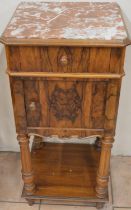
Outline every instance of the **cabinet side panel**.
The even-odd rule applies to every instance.
[[[112,48],[111,50],[110,65],[109,72],[112,73],[123,73],[124,60],[125,56],[125,48]]]
[[[24,96],[24,92],[23,81],[19,79],[15,79],[10,77],[10,82],[12,97],[14,113],[15,118],[16,130],[19,133],[25,133],[27,128],[26,115],[25,107]]]
[[[21,63],[20,52],[20,48],[17,46],[12,46],[14,47],[10,46],[6,46],[5,48],[6,52],[7,62],[8,68],[10,71],[14,71],[18,72],[21,71]]]
[[[22,71],[28,72],[29,71],[35,72],[36,71],[40,71],[41,69],[41,61],[40,52],[40,48],[36,47],[19,47],[20,56],[21,70]]]
[[[99,129],[104,127],[104,115],[106,100],[106,96],[107,82],[102,82],[102,81],[100,82],[95,82],[93,83],[92,98],[91,109],[90,126],[91,128],[95,128]]]
[[[112,80],[108,83],[107,92],[106,100],[105,111],[105,117],[104,128],[106,133],[114,135],[115,133],[116,122],[118,109],[119,101],[120,92],[121,86],[121,80]]]
[[[105,73],[109,71],[110,62],[110,58],[111,48],[102,48],[98,47],[98,48],[93,47],[91,48],[90,49],[90,57],[89,72],[94,73],[94,72],[97,73],[101,73],[104,72],[102,73],[106,72]]]
[[[91,126],[90,120],[91,116],[92,103],[93,93],[92,95],[93,89],[93,82],[89,82],[89,81],[87,82],[83,82],[83,83],[82,87],[83,85],[82,100],[82,120],[81,120],[82,122],[81,123],[83,128],[90,128]]]

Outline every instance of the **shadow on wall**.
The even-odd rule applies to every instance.
[[[128,46],[126,52],[125,63],[124,68],[126,76],[123,78],[121,94],[120,99],[120,104],[118,114],[117,127],[116,132],[116,136],[115,138],[116,140],[114,144],[113,150],[113,154],[116,155],[131,155],[131,114],[131,46]],[[125,14],[123,14],[126,25],[128,29],[128,31],[130,35],[130,41],[131,39],[131,23]]]
[[[11,96],[10,94],[9,81],[8,77],[6,73],[6,67],[5,52],[3,48],[0,57],[0,150],[3,151],[8,151],[6,150],[13,151],[19,151],[18,143],[17,143],[15,131],[14,120],[12,106]]]

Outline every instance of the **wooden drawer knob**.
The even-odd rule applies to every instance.
[[[29,105],[29,109],[32,111],[35,111],[36,110],[36,106],[35,102],[31,102]]]
[[[67,65],[68,63],[68,57],[65,55],[63,55],[60,59],[60,63],[63,65]]]

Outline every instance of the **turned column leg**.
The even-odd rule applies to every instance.
[[[29,139],[28,135],[23,134],[19,134],[17,138],[19,142],[20,146],[21,155],[22,171],[22,176],[24,183],[24,188],[27,195],[32,195],[35,190],[34,178],[33,173],[31,161],[31,156],[29,148]]]
[[[110,159],[112,144],[114,140],[115,139],[111,136],[106,136],[102,139],[102,143],[101,152],[100,160],[97,176],[97,180],[96,193],[97,197],[101,198],[105,198],[107,195],[108,185],[109,173],[110,163]]]

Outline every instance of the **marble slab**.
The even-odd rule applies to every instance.
[[[106,2],[102,3],[98,2],[51,2],[47,3],[43,2],[21,2],[18,6],[15,12],[2,37],[6,38],[25,39],[69,39],[92,40],[123,40],[127,39],[127,33],[124,25],[119,6],[114,2]]]

